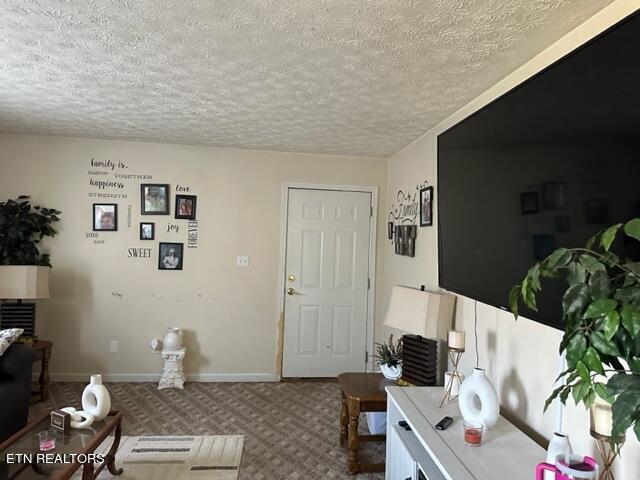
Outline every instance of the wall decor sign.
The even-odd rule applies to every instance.
[[[182,270],[183,264],[184,243],[169,243],[161,242],[159,245],[159,249],[158,270]]]
[[[140,222],[140,240],[154,240],[155,236],[155,223],[149,222]]]
[[[141,184],[141,214],[146,215],[169,215],[170,188],[168,184]]]
[[[114,203],[93,203],[93,231],[117,231],[117,209],[118,205]]]
[[[418,216],[419,206],[417,196],[418,198],[417,192],[412,194],[399,190],[396,195],[396,202],[392,206],[389,216],[389,220],[393,222],[396,225],[411,224],[415,224]]]
[[[433,186],[428,186],[420,189],[420,226],[433,226]]]
[[[194,220],[196,217],[196,205],[197,197],[194,195],[176,195],[175,206],[175,219],[183,219]]]

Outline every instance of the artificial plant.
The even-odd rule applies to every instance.
[[[0,202],[0,265],[28,265],[51,266],[49,254],[39,252],[38,245],[43,237],[54,237],[57,232],[52,225],[59,220],[58,216],[61,212],[57,210],[32,205],[29,196],[21,195],[16,200],[10,199],[5,202]]]
[[[519,301],[536,311],[536,295],[542,289],[541,277],[564,277],[568,285],[562,299],[565,332],[560,347],[560,352],[566,352],[567,369],[558,377],[564,381],[545,402],[545,410],[558,396],[564,405],[570,393],[576,404],[583,402],[588,409],[597,396],[611,404],[613,418],[612,439],[623,437],[630,427],[640,441],[640,262],[618,256],[610,249],[617,236],[622,235],[625,245],[640,246],[640,219],[636,218],[624,224],[618,223],[598,233],[588,241],[584,248],[561,248],[529,269],[521,284],[514,286],[509,295],[510,307],[517,319]]]
[[[386,343],[376,343],[376,353],[374,356],[380,365],[384,365],[385,364],[390,367],[394,367],[401,363],[402,351],[402,341],[400,337],[394,344],[393,338],[393,334],[391,334]]]

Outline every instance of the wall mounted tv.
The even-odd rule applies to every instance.
[[[640,215],[640,63],[637,56],[640,51],[640,14],[637,12],[445,132],[438,137],[438,184],[439,282],[441,287],[507,310],[509,289],[521,280],[528,268],[557,248],[583,246],[587,239],[605,227]],[[538,302],[539,312],[524,310],[522,316],[562,329],[561,300],[564,284],[559,280],[548,281]],[[640,259],[640,254],[618,241],[614,248],[628,256]]]

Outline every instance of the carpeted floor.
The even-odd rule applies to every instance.
[[[157,385],[152,383],[106,383],[112,397],[112,408],[124,412],[123,434],[132,436],[149,435],[247,435],[239,475],[239,480],[320,479],[383,479],[383,474],[364,474],[354,477],[346,474],[346,451],[338,446],[340,395],[337,383],[323,382],[296,382],[288,383],[188,383],[184,390],[157,390]],[[80,406],[81,393],[85,385],[81,383],[51,383],[48,402],[31,405],[31,417],[61,406]],[[374,462],[384,461],[384,443],[368,443],[361,450],[362,459]],[[365,429],[366,420],[361,417],[361,429]]]

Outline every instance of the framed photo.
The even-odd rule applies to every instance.
[[[140,222],[140,240],[154,240],[155,236],[155,224],[150,222]]]
[[[107,204],[103,203],[93,203],[93,231],[117,231],[117,204],[111,203]]]
[[[169,215],[170,188],[169,184],[141,184],[141,214],[146,215]]]
[[[194,220],[196,217],[196,203],[197,197],[193,195],[176,195],[175,206],[175,219],[185,219]]]
[[[183,264],[184,243],[168,243],[160,242],[159,247],[159,253],[158,270],[182,270]]]
[[[545,210],[562,210],[565,206],[565,184],[557,182],[546,182],[542,184],[542,208]]]
[[[534,192],[525,192],[520,194],[521,202],[521,214],[524,215],[536,214],[540,212],[539,203],[538,192],[532,191]]]
[[[433,186],[429,186],[420,190],[420,226],[432,226],[433,222],[432,216],[433,212]]]

